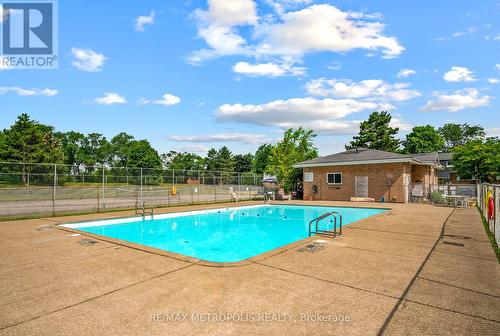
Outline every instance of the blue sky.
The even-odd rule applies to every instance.
[[[312,127],[318,134],[316,143],[322,155],[340,151],[372,111],[386,109],[390,111],[403,136],[414,125],[430,124],[438,127],[448,122],[483,124],[490,135],[500,135],[500,1],[353,1],[272,0],[150,1],[101,1],[59,0],[59,70],[18,70],[4,69],[0,71],[0,128],[8,127],[21,112],[63,131],[100,132],[109,138],[122,131],[148,140],[161,152],[172,150],[198,152],[226,145],[235,153],[254,151],[261,143],[277,141],[286,127]]]

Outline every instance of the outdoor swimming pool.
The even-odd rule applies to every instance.
[[[142,217],[135,217],[68,224],[62,226],[95,234],[131,242],[212,262],[237,262],[302,239],[308,237],[308,232],[309,221],[327,212],[336,211],[343,215],[343,226],[358,220],[387,211],[386,209],[337,207],[283,205],[257,205],[252,206],[183,212]],[[333,225],[326,220],[322,222],[322,228]]]

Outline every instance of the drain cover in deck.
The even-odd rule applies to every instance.
[[[309,244],[304,247],[300,248],[295,251],[299,252],[307,252],[312,253],[316,252],[325,248],[326,247],[322,244],[314,243],[313,244]]]
[[[443,244],[446,244],[455,246],[464,247],[464,244],[460,243],[450,242],[446,241],[443,241]]]
[[[91,239],[85,238],[86,239],[82,239],[78,242],[82,245],[85,246],[91,246],[99,242],[96,241]]]
[[[450,238],[465,239],[471,239],[471,237],[462,235],[454,235],[450,234],[446,234],[443,236],[452,237]]]

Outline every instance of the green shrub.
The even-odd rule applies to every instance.
[[[444,203],[445,200],[443,196],[440,192],[436,191],[432,191],[430,194],[430,198],[431,202],[440,204]]]

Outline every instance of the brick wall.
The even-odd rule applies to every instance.
[[[386,164],[366,164],[360,165],[338,166],[304,168],[304,172],[313,172],[314,176],[313,182],[304,182],[304,199],[325,200],[348,200],[355,195],[355,176],[368,176],[368,196],[378,201],[383,197],[386,201],[405,202],[405,186],[404,179],[411,172],[410,164],[404,163],[390,163]],[[328,185],[326,179],[326,173],[342,172],[342,185]],[[312,188],[313,184],[317,186],[318,192],[313,195]],[[387,184],[391,180],[391,187]]]
[[[438,184],[438,180],[435,167],[424,165],[412,165],[411,168],[412,177],[411,180],[412,183],[421,182],[426,189],[431,189],[431,187]]]

